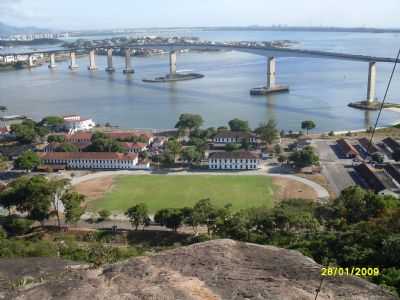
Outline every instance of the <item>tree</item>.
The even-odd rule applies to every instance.
[[[45,127],[51,131],[55,131],[61,128],[61,127],[64,123],[64,119],[62,117],[56,116],[48,116],[44,118],[39,122],[39,125]]]
[[[34,127],[29,126],[22,124],[15,124],[11,125],[11,131],[15,136],[17,141],[18,141],[23,144],[28,144],[32,143],[36,140],[37,136],[37,132],[36,132]]]
[[[11,131],[16,137],[17,141],[18,141],[23,144],[29,144],[35,142],[41,138],[45,137],[49,132],[49,130],[45,127],[41,126],[32,120],[26,119],[28,120],[24,120],[21,124],[15,124],[11,125]]]
[[[186,147],[182,152],[182,157],[183,159],[191,164],[195,163],[200,162],[203,157],[203,152],[200,151],[196,149],[197,148],[192,146],[190,147]]]
[[[62,209],[63,200],[62,202],[63,197],[66,192],[66,189],[67,185],[71,182],[67,179],[53,179],[48,182],[51,192],[52,203],[53,207],[53,211],[57,218],[58,227],[61,228],[61,222],[60,213]],[[65,209],[65,205],[64,205],[64,209]]]
[[[79,148],[75,145],[70,143],[63,143],[55,149],[55,152],[79,152]]]
[[[228,122],[228,124],[230,128],[231,131],[239,132],[239,131],[243,132],[247,132],[251,131],[249,127],[249,123],[247,121],[241,120],[237,118],[234,119]]]
[[[264,123],[260,124],[259,128],[256,129],[256,132],[265,143],[270,145],[274,143],[279,137],[279,132],[277,128],[276,122],[274,120],[270,120],[266,123]]]
[[[280,145],[278,144],[277,143],[274,147],[274,150],[275,154],[279,156],[282,152],[282,149]]]
[[[144,230],[145,226],[148,226],[150,222],[150,219],[148,215],[148,209],[146,204],[142,203],[139,204],[134,206],[128,209],[125,214],[129,219],[132,226],[134,226],[136,231],[137,231],[139,226],[142,225]]]
[[[104,210],[100,210],[98,213],[100,218],[100,221],[109,220],[107,219],[111,216],[111,212],[109,210],[103,209]]]
[[[301,168],[310,166],[315,165],[319,163],[319,158],[312,147],[306,147],[302,150],[293,152],[289,157],[289,161],[293,162],[294,164],[297,168]]]
[[[155,222],[161,225],[173,230],[175,232],[177,232],[178,228],[182,226],[184,218],[184,216],[182,210],[173,208],[168,208],[170,209],[163,209],[157,212],[154,217]]]
[[[181,114],[175,128],[183,130],[189,130],[190,133],[193,129],[197,129],[200,128],[203,124],[203,118],[199,115],[195,114],[191,114],[185,113],[187,114]]]
[[[68,191],[62,196],[61,200],[64,206],[65,212],[65,220],[67,224],[74,224],[78,222],[85,211],[85,207],[82,207],[82,202],[83,204],[85,200],[85,196],[75,192]]]
[[[216,207],[212,204],[210,199],[203,199],[201,200],[200,200],[194,205],[193,210],[193,222],[196,224],[203,225],[207,226],[207,232],[210,237],[216,222],[217,215],[217,211]]]
[[[40,165],[41,161],[39,157],[36,153],[31,150],[27,150],[29,151],[26,151],[15,160],[15,167],[19,169],[22,169],[27,171],[31,171]]]
[[[225,151],[230,152],[236,151],[240,150],[242,146],[241,144],[237,144],[229,143],[230,144],[226,144],[225,147]]]
[[[91,145],[87,147],[84,151],[89,152],[118,152],[122,153],[126,151],[124,149],[119,142],[108,137],[103,133],[99,132],[97,132],[93,134],[91,141]]]
[[[50,143],[56,142],[59,143],[63,143],[65,140],[65,136],[61,135],[49,135],[47,141]]]
[[[182,151],[182,147],[178,140],[174,139],[169,139],[166,145],[166,152],[170,153],[173,157],[173,161],[175,162],[177,157],[181,152]]]
[[[18,212],[27,214],[30,219],[39,221],[41,222],[48,218],[50,214],[50,209],[52,205],[52,195],[53,191],[46,177],[42,176],[37,176],[31,177],[23,176],[10,183],[4,192],[6,195],[6,202],[9,207],[15,207]]]
[[[302,129],[307,131],[307,135],[308,135],[309,131],[316,128],[316,124],[312,121],[310,120],[306,120],[301,123],[301,127]]]
[[[281,155],[278,156],[278,162],[282,164],[286,162],[287,162],[288,158],[287,156],[281,154]]]

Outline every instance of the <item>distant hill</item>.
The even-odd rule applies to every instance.
[[[16,34],[21,34],[25,33],[30,34],[28,33],[42,32],[46,32],[50,31],[48,29],[33,27],[17,27],[8,25],[0,22],[0,36],[4,36]]]

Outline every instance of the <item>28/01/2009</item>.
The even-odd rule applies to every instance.
[[[380,274],[380,269],[376,267],[344,267],[346,268],[338,267],[325,267],[321,269],[321,276],[329,277],[342,276],[353,276],[370,277],[379,276]]]

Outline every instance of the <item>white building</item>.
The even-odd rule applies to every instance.
[[[129,153],[140,153],[146,151],[148,145],[144,143],[135,143],[125,142],[120,145]]]
[[[237,151],[233,152],[215,152],[211,154],[208,159],[209,169],[216,170],[255,170],[261,168],[261,161],[259,157],[250,152],[246,151]]]
[[[256,144],[257,142],[257,138],[254,134],[246,132],[240,132],[225,131],[218,133],[213,139],[213,143],[218,145],[235,144],[239,144],[246,140],[247,141],[251,144]]]
[[[80,131],[84,131],[93,129],[96,125],[94,121],[93,120],[89,118],[85,119],[80,116],[76,115],[71,115],[73,116],[66,116],[62,119],[64,119],[64,127],[67,132],[71,134]]]
[[[47,153],[41,153],[40,156],[43,164],[48,165],[55,165],[59,166],[62,165],[70,169],[91,169],[114,170],[121,170],[126,169],[130,170],[139,169],[146,169],[150,168],[150,164],[147,162],[143,164],[139,164],[139,159],[137,154],[131,153],[123,154],[125,153],[91,152],[49,152]]]

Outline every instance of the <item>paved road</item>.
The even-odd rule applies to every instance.
[[[327,179],[332,189],[336,195],[340,195],[341,191],[348,187],[356,185],[354,181],[349,172],[349,168],[348,167],[352,165],[352,160],[346,159],[340,159],[331,147],[335,144],[335,142],[323,140],[319,140],[313,142],[318,152],[320,157],[320,161],[322,168],[322,173]]]
[[[193,172],[189,171],[171,172],[166,172],[160,173],[148,171],[111,171],[99,172],[93,173],[79,177],[74,177],[71,182],[72,185],[76,185],[89,180],[101,178],[109,176],[122,175],[136,176],[139,175],[153,175],[162,174],[168,176],[190,176],[201,175],[224,176],[250,176],[254,175],[261,176],[265,176],[281,178],[285,178],[297,181],[302,183],[312,188],[316,192],[319,199],[324,200],[330,199],[329,192],[325,188],[318,184],[310,180],[300,177],[294,175],[284,174],[274,174],[268,173],[268,169],[263,169],[258,171],[238,172],[209,172],[203,171]]]

